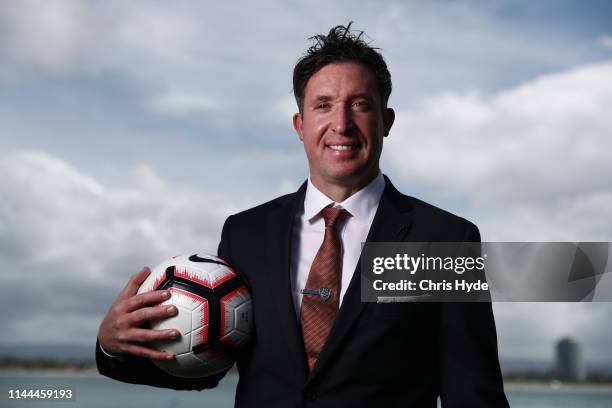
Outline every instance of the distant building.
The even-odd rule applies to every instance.
[[[576,382],[584,380],[585,376],[581,349],[579,344],[576,340],[569,338],[564,338],[559,340],[556,346],[556,360],[557,376],[559,380]]]

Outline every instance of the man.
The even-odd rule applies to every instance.
[[[360,274],[358,262],[362,241],[480,241],[478,230],[472,223],[398,192],[380,172],[379,163],[384,137],[388,136],[394,120],[394,111],[386,106],[391,90],[391,77],[382,56],[350,31],[350,25],[334,27],[327,36],[315,36],[316,43],[294,68],[294,91],[299,110],[293,117],[294,127],[306,151],[310,173],[308,181],[297,191],[226,219],[218,252],[247,279],[253,296],[255,335],[251,344],[238,359],[239,382],[236,394],[236,407],[375,407],[435,407],[439,395],[444,407],[506,407],[497,354],[495,327],[490,304],[411,303],[381,304],[360,302]],[[163,291],[134,295],[149,271],[145,268],[131,279],[101,324],[96,358],[100,372],[116,379],[179,389],[213,388],[224,374],[197,380],[175,379],[156,369],[146,358],[173,358],[169,354],[146,347],[146,341],[174,337],[173,332],[142,329],[142,323],[174,313],[150,306],[165,299]]]

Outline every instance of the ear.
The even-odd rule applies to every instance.
[[[295,113],[293,116],[293,126],[300,140],[303,141],[302,126],[303,122],[301,113]]]
[[[391,108],[385,108],[383,112],[383,122],[384,130],[383,134],[385,137],[389,135],[390,131],[395,119],[395,113],[393,109]]]

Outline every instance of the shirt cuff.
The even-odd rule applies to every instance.
[[[127,358],[123,355],[115,354],[112,354],[108,352],[105,350],[104,349],[99,341],[98,340],[98,344],[102,353],[111,358],[120,360],[124,360]]]

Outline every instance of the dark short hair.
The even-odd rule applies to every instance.
[[[318,34],[308,39],[315,42],[298,61],[294,67],[293,76],[293,91],[300,112],[303,112],[304,94],[307,83],[311,76],[330,63],[339,62],[355,62],[371,70],[376,79],[378,91],[380,95],[383,106],[386,106],[392,89],[391,76],[383,57],[378,51],[363,40],[364,31],[351,32],[352,21],[346,26],[340,25],[332,28],[327,35]]]

